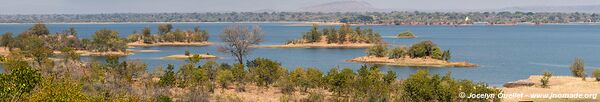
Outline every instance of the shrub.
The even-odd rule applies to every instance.
[[[403,31],[405,32],[401,32],[396,36],[401,37],[414,37],[414,34],[410,31]]]
[[[584,70],[584,65],[585,67],[583,60],[581,58],[577,57],[571,65],[570,68],[573,75],[573,76],[578,77],[584,78],[584,80],[586,76]]]
[[[171,86],[175,84],[175,74],[173,70],[174,69],[174,65],[170,64],[168,64],[167,70],[166,70],[164,75],[160,77],[160,79],[158,84],[161,86]]]
[[[443,102],[452,101],[492,101],[500,101],[497,97],[490,99],[477,99],[459,98],[459,92],[463,92],[467,94],[472,93],[478,93],[499,94],[501,90],[494,88],[490,88],[487,84],[479,83],[474,83],[468,80],[454,80],[448,73],[444,76],[437,75],[430,75],[427,71],[423,70],[418,70],[415,74],[411,74],[407,79],[403,81],[401,87],[404,101],[426,101],[424,102],[435,101]]]
[[[385,56],[385,52],[387,48],[387,45],[383,44],[377,44],[377,45],[370,47],[366,50],[367,54],[368,55],[370,56],[383,57]]]
[[[388,51],[387,53],[389,58],[392,59],[399,58],[403,58],[407,53],[407,48],[405,47],[396,47],[398,48],[394,48]]]
[[[185,56],[190,56],[190,52],[187,48],[184,53]]]
[[[542,84],[542,87],[547,88],[548,86],[549,80],[552,76],[552,73],[550,72],[545,71],[541,80],[540,80]]]
[[[600,81],[600,68],[598,69],[594,69],[593,71],[593,75],[596,79],[596,81]]]
[[[280,63],[269,59],[263,58],[257,58],[253,60],[248,62],[247,65],[249,69],[250,76],[257,85],[267,87],[277,81],[283,76],[287,73],[287,69],[283,68]]]
[[[217,80],[222,89],[226,89],[227,87],[228,86],[233,82],[234,78],[234,77],[231,71],[229,70],[223,69],[225,70],[219,70],[217,76]]]

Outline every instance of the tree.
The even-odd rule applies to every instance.
[[[30,50],[30,56],[32,56],[34,60],[38,65],[39,67],[43,67],[42,65],[44,61],[50,60],[48,59],[51,55],[52,57],[53,52],[52,50],[44,46],[39,46],[34,48]]]
[[[388,51],[387,53],[389,58],[391,59],[402,58],[406,55],[407,55],[407,51],[408,52],[406,47],[398,47],[394,48]]]
[[[15,102],[21,100],[22,96],[29,93],[41,82],[42,78],[41,74],[36,70],[31,67],[26,61],[22,61],[18,59],[9,59],[8,63],[5,64],[4,68],[8,69],[11,71],[5,73],[9,73],[7,74],[1,73],[0,76],[0,100],[5,101],[11,101]]]
[[[595,76],[596,81],[600,81],[600,69],[594,69],[593,72],[592,71],[594,78]]]
[[[585,76],[584,65],[585,67],[583,60],[581,58],[577,57],[576,57],[574,61],[571,65],[570,68],[573,75],[573,76],[578,77],[584,78],[585,80],[586,74]]]
[[[311,28],[310,32],[305,32],[303,36],[303,39],[307,41],[309,43],[317,42],[320,41],[321,35],[322,34],[318,31],[319,27],[319,26],[315,24],[313,24]]]
[[[81,60],[80,59],[80,55],[77,53],[76,53],[74,49],[70,47],[66,47],[62,49],[61,48],[61,52],[63,56],[66,60],[77,61]]]
[[[90,96],[88,96],[83,92],[82,85],[78,84],[80,83],[74,80],[68,78],[71,78],[69,77],[63,76],[56,79],[51,76],[51,78],[44,78],[44,79],[40,85],[38,86],[38,90],[35,91],[28,97],[29,101],[52,101],[56,102],[61,101],[88,101]]]
[[[151,40],[152,34],[151,36],[151,31],[149,27],[144,27],[143,31],[142,32],[142,36],[143,34],[142,38],[144,43],[151,43],[152,41]]]
[[[245,27],[239,26],[240,25],[236,25],[234,26],[230,26],[225,28],[220,36],[221,38],[224,43],[220,48],[219,46],[219,51],[222,52],[230,53],[231,55],[235,57],[239,64],[243,64],[244,59],[243,58],[250,53],[250,46],[258,44],[262,41],[263,33],[260,27],[256,26],[255,25],[251,31]]]
[[[160,77],[160,79],[158,83],[159,85],[164,87],[165,86],[170,86],[174,85],[176,80],[175,78],[175,74],[173,70],[174,69],[174,65],[170,64],[168,64],[167,69],[168,70],[166,70],[164,75]]]
[[[170,32],[173,27],[172,24],[159,24],[158,28],[159,32],[159,34],[166,34]]]
[[[539,81],[543,84],[541,85],[543,88],[547,88],[549,85],[548,86],[549,81],[552,76],[552,73],[547,71],[545,71],[541,80]]]
[[[305,80],[309,83],[307,83],[307,88],[317,88],[322,86],[323,84],[323,74],[319,69],[312,67],[311,67],[307,69],[306,73],[307,79]],[[304,90],[306,93],[306,88]]]
[[[5,32],[0,39],[0,46],[6,47],[10,49],[8,46],[12,41],[13,39],[12,35],[14,34],[10,32]]]
[[[368,48],[366,51],[368,56],[384,57],[387,54],[385,54],[387,49],[387,45],[383,44],[377,44],[373,46]]]
[[[330,85],[329,90],[333,92],[337,95],[339,96],[343,96],[348,94],[353,91],[352,86],[353,85],[355,78],[355,73],[349,68],[345,68],[339,73],[337,73],[337,70],[333,70],[333,68],[328,75]]]
[[[244,88],[246,81],[245,83],[246,79],[246,76],[248,72],[245,70],[244,65],[240,64],[234,64],[232,71],[232,73],[234,77],[234,81],[236,85],[236,91],[240,92],[244,92],[245,90],[245,86]]]
[[[288,72],[287,71],[286,69],[282,67],[280,63],[269,59],[263,58],[257,58],[247,63],[248,65],[250,76],[258,86],[268,87],[272,84],[277,81]]]
[[[102,29],[95,32],[96,33],[92,36],[92,40],[91,43],[92,49],[90,50],[99,51],[125,51],[126,47],[127,48],[126,44],[126,40],[124,39],[119,38],[119,33],[116,31],[106,29]]]
[[[231,70],[223,69],[216,72],[218,73],[216,78],[219,83],[219,85],[220,85],[222,89],[226,89],[228,85],[229,86],[234,80],[234,76]]]
[[[30,28],[29,28],[27,32],[29,33],[27,34],[30,34],[38,36],[49,35],[50,33],[48,29],[45,24],[41,23],[37,23],[34,25]]]

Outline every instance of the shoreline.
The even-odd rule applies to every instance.
[[[164,42],[148,44],[136,42],[132,42],[134,43],[127,43],[127,46],[137,46],[142,47],[159,46],[208,46],[214,44],[210,42]]]
[[[361,43],[351,44],[332,44],[314,43],[309,43],[307,44],[294,44],[276,45],[263,45],[253,46],[256,48],[366,48],[376,45],[374,44]]]
[[[576,93],[585,94],[595,94],[600,97],[599,91],[600,93],[600,82],[595,80],[595,78],[591,77],[587,77],[585,81],[578,77],[568,76],[553,76],[549,78],[548,88],[542,88],[540,80],[544,76],[540,75],[531,75],[526,79],[518,81],[523,81],[535,84],[531,86],[518,86],[509,88],[505,87],[501,88],[503,92],[508,94],[515,93],[528,95],[535,94],[553,94],[551,93],[560,94],[578,94]],[[567,101],[565,100],[576,101],[588,101],[592,99],[584,99],[586,98],[580,99],[576,98],[574,99],[554,98],[550,99],[546,98],[530,98],[526,96],[521,98],[510,98],[505,101],[522,101],[526,100],[541,101],[556,100],[560,100]],[[600,99],[595,99],[596,102]]]
[[[477,67],[480,65],[466,62],[451,62],[440,60],[428,58],[411,58],[407,57],[396,59],[390,59],[387,57],[364,56],[363,56],[359,57],[358,57],[345,61],[350,62],[367,63],[382,64],[391,66],[395,66],[416,67]]]

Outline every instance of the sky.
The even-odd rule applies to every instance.
[[[0,14],[83,14],[106,13],[146,13],[169,12],[230,12],[234,11],[241,12],[248,12],[264,10],[287,11],[291,11],[302,7],[343,0],[0,0]],[[495,9],[508,7],[525,6],[565,6],[588,5],[600,5],[600,0],[357,0],[367,2],[378,8],[387,9],[422,10],[458,10],[481,9]]]

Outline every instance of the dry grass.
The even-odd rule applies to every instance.
[[[501,90],[505,93],[513,93],[534,94],[539,94],[562,93],[567,94],[574,93],[589,94],[591,93],[596,94],[600,94],[600,82],[595,81],[591,78],[587,78],[585,81],[581,78],[569,76],[552,76],[549,81],[549,88],[542,88],[540,80],[544,76],[534,75],[535,76],[530,76],[527,80],[535,83],[535,85],[530,87],[526,86],[511,88],[504,88]],[[560,102],[569,101],[588,101],[595,102],[600,101],[599,99],[593,100],[595,99],[539,99],[522,98],[518,99],[503,99],[509,101],[522,101],[526,100],[537,101],[562,101]]]
[[[466,62],[450,62],[442,60],[435,59],[429,58],[413,58],[407,57],[395,59],[391,59],[387,57],[364,56],[363,56],[361,57],[354,58],[346,61],[350,62],[371,63],[372,63],[388,65],[395,66],[399,66],[420,67],[475,67],[479,66],[479,65]]]

